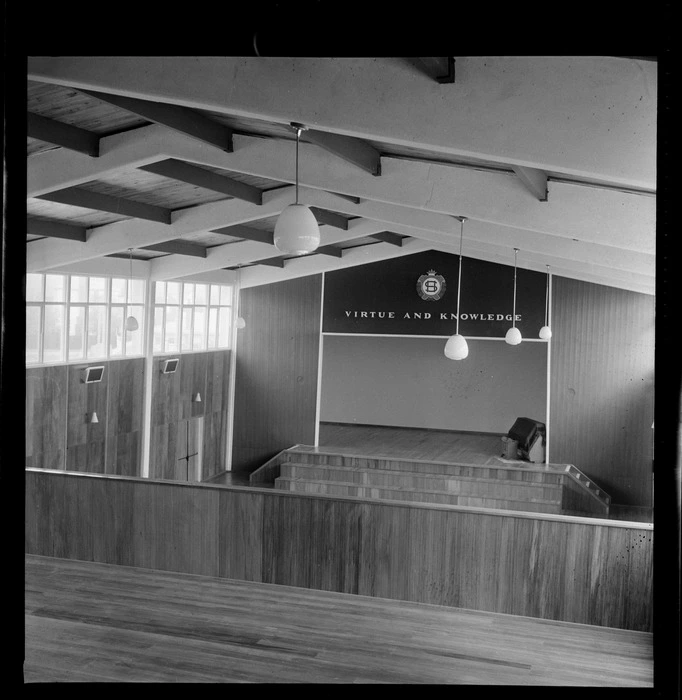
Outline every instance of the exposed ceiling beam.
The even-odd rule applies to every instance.
[[[192,164],[175,159],[170,159],[142,166],[139,169],[149,172],[199,187],[221,193],[231,197],[242,199],[258,205],[262,205],[262,191],[258,188],[223,175],[218,174]]]
[[[309,129],[304,132],[306,140],[311,142],[351,164],[374,176],[381,176],[381,159],[380,154],[374,147],[359,139],[332,133]]]
[[[74,187],[41,195],[38,199],[117,214],[123,216],[167,224],[171,224],[171,210],[156,206],[131,200],[95,192],[81,188]]]
[[[515,247],[550,257],[555,261],[563,259],[576,264],[576,269],[591,265],[596,259],[611,269],[651,276],[655,273],[655,255],[620,249],[611,246],[576,240],[470,219],[465,224],[463,238],[503,247],[510,251]],[[345,214],[384,223],[392,231],[403,235],[420,237],[437,243],[451,244],[459,239],[459,224],[452,216],[369,200],[362,200],[361,204],[354,205],[326,193],[310,193],[306,190],[306,196],[311,200],[316,200],[327,208],[338,210]]]
[[[131,273],[129,256],[115,257],[105,256],[71,263],[50,269],[51,273],[82,275],[102,275],[128,278]],[[132,259],[132,277],[148,279],[150,272],[150,261],[146,260]]]
[[[248,240],[242,242],[213,247],[208,250],[206,259],[180,260],[173,256],[163,257],[152,261],[151,277],[155,280],[169,279],[204,272],[208,270],[231,267],[273,257],[278,251],[272,244]],[[332,245],[343,241],[365,237],[386,229],[385,224],[357,219],[349,223],[349,231],[342,232],[332,227],[320,226],[321,246]],[[331,256],[312,256],[320,259]]]
[[[283,268],[285,263],[284,259],[280,257],[272,257],[274,258],[261,259],[253,262],[252,264],[257,265],[263,265],[272,267]]]
[[[338,247],[334,245],[319,246],[313,253],[318,254],[325,255],[339,258],[343,256],[343,249]]]
[[[352,202],[356,203],[356,204],[360,202],[360,197],[349,195],[330,192],[330,194],[334,194],[337,196],[342,197]]]
[[[539,169],[523,167],[516,165],[512,165],[512,169],[516,174],[523,184],[538,201],[546,202],[548,198],[547,174]]]
[[[386,231],[373,235],[372,237],[378,240],[394,245],[398,246],[402,246],[405,239],[397,234]]]
[[[274,245],[274,238],[272,232],[243,225],[235,225],[214,229],[210,232],[263,243]]]
[[[643,189],[656,189],[657,63],[645,61],[629,61],[600,56],[468,56],[456,58],[466,89],[442,89],[431,81],[415,79],[413,68],[397,58],[274,58],[215,56],[193,57],[146,56],[28,57],[28,79],[185,105],[228,115],[255,117],[280,124],[313,121],[315,130],[455,155],[538,168],[545,171]],[[389,104],[391,109],[367,110],[367,104]],[[617,113],[618,120],[594,118]],[[225,76],[233,77],[226,90]]]
[[[655,198],[570,184],[552,183],[552,202],[535,204],[519,186],[513,174],[485,173],[464,169],[390,160],[381,179],[361,173],[308,144],[303,143],[301,182],[321,189],[303,191],[302,202],[351,216],[362,216],[389,223],[393,221],[415,227],[409,235],[420,235],[415,229],[428,229],[448,234],[450,240],[458,234],[458,228],[450,215],[469,215],[467,230],[486,241],[495,241],[516,247],[588,264],[595,259],[606,260],[611,268],[652,274],[655,257]],[[172,157],[282,181],[290,178],[290,154],[286,142],[235,135],[237,150],[231,154],[224,154],[157,126],[145,127],[148,138],[142,140],[134,131],[102,139],[103,155],[95,161],[59,149],[42,154],[44,167],[39,169],[29,160],[29,181],[41,186],[55,187],[61,184],[61,173],[67,172],[71,181],[80,177],[93,178],[92,164],[123,166],[122,150],[129,159],[150,161]],[[347,198],[333,195],[328,192],[363,195],[360,204],[356,207]],[[160,239],[177,238],[179,234],[173,233]],[[36,240],[29,248],[45,242]]]
[[[344,230],[348,230],[348,219],[334,212],[332,212],[312,206],[310,208],[319,224],[328,225]]]
[[[67,124],[35,114],[28,112],[27,117],[27,136],[58,146],[72,150],[93,157],[99,157],[99,135],[87,130]]]
[[[173,254],[204,258],[207,256],[207,250],[204,246],[180,239],[176,239],[165,242],[142,247],[142,249],[147,250],[163,252]]]
[[[426,74],[440,84],[451,83],[455,83],[455,62],[454,57],[419,57],[413,60],[426,72]]]
[[[299,180],[302,185],[332,192],[422,209],[464,216],[482,221],[649,253],[655,253],[656,197],[555,182],[551,182],[551,201],[534,206],[513,173],[496,173],[395,159],[386,160],[382,178],[367,176],[309,143],[301,143]],[[136,148],[129,148],[120,133],[108,151],[103,151],[109,139],[102,139],[102,156],[95,161],[58,149],[41,155],[41,160],[28,158],[28,190],[44,191],[96,177],[92,164],[100,161],[103,169],[114,166],[120,169],[123,163],[116,153],[123,148],[130,159],[158,160],[171,157],[284,182],[291,180],[291,154],[288,142],[277,139],[262,139],[235,135],[236,152],[224,154],[155,125],[146,140],[130,131],[129,139]]]
[[[83,159],[80,154],[64,149],[55,149],[41,153],[37,156],[29,156],[27,160],[27,197],[37,197],[53,191],[76,186],[119,172],[123,169],[127,170],[168,158],[167,151],[174,152],[168,145],[173,139],[180,139],[180,135],[162,126],[152,124],[109,136],[105,136],[100,139],[100,157]],[[195,141],[183,137],[183,142],[197,144]]]
[[[160,124],[224,151],[231,152],[233,148],[232,137],[232,130],[225,126],[208,118],[194,110],[182,106],[133,98],[109,93],[89,90],[80,90],[84,93],[155,123]]]
[[[165,225],[155,222],[136,220],[126,220],[89,229],[87,243],[76,245],[50,239],[44,239],[33,242],[27,252],[27,272],[37,272],[52,268],[119,252],[132,248],[138,248],[180,238],[186,235],[210,231],[226,224],[239,224],[278,214],[289,204],[294,203],[295,187],[287,187],[265,194],[262,207],[236,199],[224,200],[172,212],[172,225]],[[259,257],[268,257],[272,248],[266,247]],[[191,261],[183,260],[180,265],[187,265]],[[172,260],[175,256],[168,256],[165,260]],[[211,248],[206,255],[211,256]]]
[[[425,251],[432,248],[429,244],[417,239],[411,239],[406,246],[400,248],[381,242],[371,245],[354,247],[345,251],[343,257],[339,259],[315,255],[310,255],[288,260],[286,266],[282,269],[258,267],[251,267],[241,270],[240,285],[242,289],[269,283],[342,269]]]
[[[84,227],[61,223],[62,222],[43,220],[31,217],[27,217],[27,234],[51,238],[57,238],[85,242],[87,229]]]

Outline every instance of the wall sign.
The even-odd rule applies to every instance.
[[[323,332],[340,333],[448,336],[454,333],[457,319],[457,296],[459,256],[435,251],[429,251],[325,273]],[[459,332],[466,336],[503,338],[512,322],[513,282],[513,253],[510,266],[463,257]],[[524,338],[537,338],[539,330],[544,325],[546,274],[517,268],[516,324]]]

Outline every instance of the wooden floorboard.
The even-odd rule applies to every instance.
[[[652,687],[653,681],[653,647],[652,634],[289,587],[27,555],[25,581],[25,682],[370,683],[382,683]]]
[[[468,464],[503,465],[502,457],[505,451],[505,444],[501,439],[501,435],[468,433],[378,426],[350,425],[331,423],[320,423],[319,438],[318,443],[321,449],[352,454],[373,455],[409,459],[457,462]]]

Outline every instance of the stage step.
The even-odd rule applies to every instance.
[[[415,489],[419,491],[444,492],[454,495],[486,496],[498,499],[531,500],[535,498],[560,502],[562,497],[562,485],[478,477],[461,476],[390,470],[305,464],[290,462],[280,465],[280,476],[292,479],[303,479],[311,481],[329,481],[369,487],[407,489]]]
[[[300,478],[292,478],[281,476],[275,480],[275,488],[299,493],[320,494],[428,503],[513,510],[544,513],[561,513],[561,497],[554,499],[530,498],[526,499],[498,498],[492,496],[460,494],[444,491],[409,488],[397,488],[381,487],[325,480],[316,480]]]
[[[503,463],[498,465],[461,464],[419,460],[406,460],[383,457],[373,457],[331,453],[313,452],[294,448],[286,451],[286,461],[304,464],[362,469],[372,469],[441,475],[504,480],[560,485],[564,483],[565,473],[565,465],[534,465],[530,463],[508,465]]]

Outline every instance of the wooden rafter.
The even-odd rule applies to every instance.
[[[512,165],[513,170],[523,184],[538,201],[544,202],[548,201],[548,195],[547,174],[543,171],[538,169]]]
[[[405,239],[406,238],[397,234],[387,231],[374,234],[371,237],[379,241],[385,242],[393,245],[401,247]]]
[[[233,150],[232,137],[232,130],[225,126],[208,118],[196,111],[182,106],[137,99],[113,94],[87,90],[81,90],[86,94],[142,117],[150,121],[180,132],[207,144],[214,146],[229,153]]]
[[[309,129],[304,132],[304,139],[315,144],[344,160],[375,176],[379,176],[381,172],[381,164],[380,153],[371,145],[360,139],[332,133]]]
[[[99,157],[99,144],[100,136],[90,131],[28,112],[27,117],[27,136],[58,146],[82,153],[92,157]]]
[[[243,225],[234,225],[215,229],[212,229],[211,232],[263,243],[274,245],[273,233],[264,230],[258,229]]]
[[[38,199],[116,214],[126,217],[137,218],[167,224],[171,224],[171,211],[168,209],[123,198],[107,195],[76,187],[73,187],[42,195]]]
[[[348,230],[348,219],[340,214],[313,206],[310,208],[319,224],[332,226],[344,230]]]
[[[162,252],[173,254],[205,258],[207,255],[207,248],[201,245],[180,239],[166,241],[161,243],[145,246],[141,249]]]
[[[66,224],[60,222],[43,220],[31,217],[27,217],[27,234],[51,238],[57,238],[85,242],[87,229],[84,227]]]
[[[141,170],[159,175],[192,185],[224,194],[228,196],[245,200],[258,205],[262,205],[262,191],[255,187],[228,177],[210,171],[192,164],[175,159],[169,159],[140,167]]]

